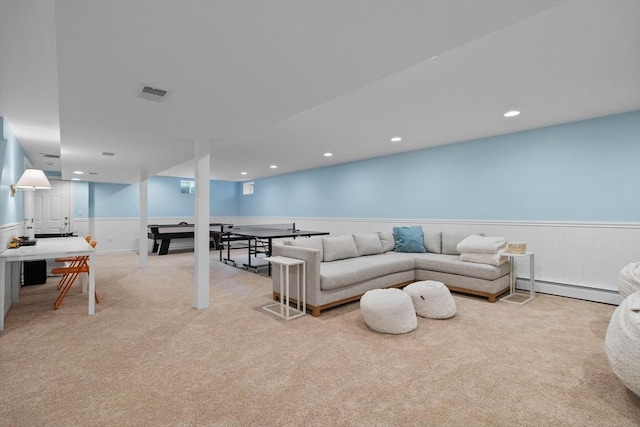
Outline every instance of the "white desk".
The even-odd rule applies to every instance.
[[[304,260],[297,259],[280,256],[265,257],[264,260],[269,262],[278,265],[280,269],[280,302],[265,306],[262,308],[287,320],[302,316],[306,314],[306,265]],[[290,300],[290,267],[295,265],[297,270],[296,296],[297,308],[291,308],[289,304]],[[302,279],[300,273],[300,267],[302,267]],[[302,298],[300,298],[301,289],[302,287]]]
[[[515,254],[506,252],[502,255],[510,258],[510,294],[500,299],[503,301],[520,304],[524,304],[534,299],[535,295],[534,257],[534,253],[528,252],[521,254]],[[529,257],[530,277],[530,291],[528,296],[522,293],[517,293],[516,288],[515,264],[518,257]]]
[[[88,255],[91,268],[89,270],[88,309],[88,315],[95,315],[95,264],[93,255],[95,251],[85,239],[80,237],[64,237],[60,238],[39,238],[34,246],[24,246],[14,249],[6,249],[0,252],[0,308],[2,312],[0,319],[0,331],[4,331],[5,298],[7,286],[11,288],[11,304],[19,301],[21,261],[29,260],[50,259],[59,257],[80,256]]]

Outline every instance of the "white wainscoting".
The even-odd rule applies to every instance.
[[[12,238],[24,235],[24,225],[21,221],[20,223],[13,223],[7,224],[0,226],[0,252],[7,250],[8,245]],[[12,303],[11,290],[11,286],[6,286],[4,292],[4,307],[0,307],[2,311],[1,315],[5,316],[10,308]]]
[[[215,217],[210,221],[240,224],[265,224],[295,222],[298,229],[328,231],[334,236],[353,233],[364,233],[376,231],[391,231],[394,225],[422,225],[424,229],[447,231],[482,232],[486,235],[502,236],[511,241],[523,241],[527,243],[527,250],[535,253],[535,269],[536,291],[613,304],[618,304],[622,301],[617,292],[617,273],[627,264],[640,261],[640,223],[584,223],[560,222],[423,220],[419,219],[376,219],[245,217]],[[97,249],[101,252],[136,251],[138,247],[138,218],[94,218],[94,239],[99,242]],[[521,260],[517,266],[518,286],[524,289],[528,286],[529,269],[526,260]],[[193,222],[193,218],[149,218],[149,224],[175,224],[181,221]],[[74,230],[80,235],[87,235],[89,228],[87,219],[74,219]],[[193,248],[192,239],[178,239],[170,244],[172,249]],[[150,250],[153,243],[148,240]]]
[[[21,221],[20,223],[13,223],[2,225],[0,227],[0,252],[7,248],[10,241],[14,237],[22,236],[24,233],[24,225]]]

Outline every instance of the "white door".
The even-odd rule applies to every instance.
[[[57,233],[67,233],[71,228],[70,220],[71,216],[70,193],[70,182],[58,180],[50,179],[52,187],[50,190],[36,190],[34,204],[34,226],[36,234]]]

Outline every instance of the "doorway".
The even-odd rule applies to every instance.
[[[34,228],[35,234],[64,234],[68,233],[72,230],[71,217],[71,201],[70,192],[71,186],[69,181],[50,179],[52,187],[50,190],[36,190],[34,201]]]

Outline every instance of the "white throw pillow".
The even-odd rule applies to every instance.
[[[378,235],[373,233],[369,234],[353,234],[353,238],[355,242],[358,252],[359,256],[378,254],[384,253],[383,252],[382,244]]]
[[[427,230],[424,233],[424,242],[427,252],[442,254],[442,233],[439,231],[436,232]]]
[[[321,238],[316,237],[314,238],[301,238],[285,241],[285,244],[288,244],[292,246],[302,247],[306,248],[315,249],[319,250],[320,254],[320,259],[323,260],[323,243]]]
[[[395,249],[395,238],[392,232],[379,232],[377,233],[380,239],[383,248],[383,252],[387,252],[392,251]]]
[[[351,234],[347,235],[334,237],[322,237],[324,255],[323,260],[327,262],[344,259],[358,257],[358,251],[354,240]]]

